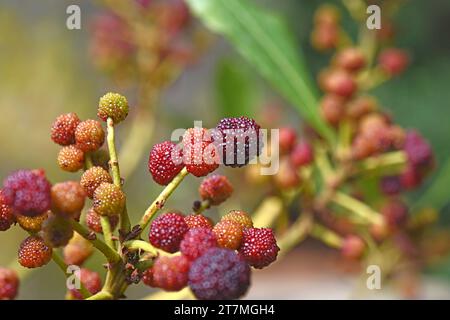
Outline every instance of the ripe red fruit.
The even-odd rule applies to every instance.
[[[10,227],[14,222],[14,216],[12,207],[6,203],[6,200],[3,195],[3,191],[1,189],[0,192],[0,231],[5,231],[9,229]]]
[[[366,63],[366,59],[363,53],[360,49],[356,48],[349,47],[344,49],[337,53],[334,58],[333,62],[336,67],[341,68],[347,71],[352,72],[356,72],[360,70],[364,67]]]
[[[240,247],[242,241],[243,235],[243,229],[242,225],[237,222],[230,220],[223,220],[218,223],[214,226],[212,230],[215,235],[217,239],[217,243],[219,247],[236,250]]]
[[[188,231],[185,235],[180,245],[180,249],[181,253],[189,259],[194,260],[203,254],[209,249],[217,246],[217,240],[215,235],[213,231],[209,228],[193,228]]]
[[[23,241],[20,245],[18,253],[18,260],[20,264],[24,267],[29,268],[34,268],[41,267],[47,264],[51,260],[53,251],[51,247],[49,247],[41,237],[37,236],[30,236]]]
[[[52,126],[51,131],[51,139],[56,143],[63,146],[70,145],[75,143],[75,132],[76,128],[81,121],[75,113],[69,113],[58,116]]]
[[[19,279],[17,274],[14,270],[0,267],[0,301],[3,300],[13,300],[17,296],[19,285]]]
[[[189,128],[183,136],[183,161],[188,172],[198,177],[205,176],[217,169],[219,166],[219,159],[215,144],[212,143],[210,135],[206,129],[202,128]]]
[[[174,256],[172,257],[162,256],[157,258],[152,268],[145,272],[143,280],[145,284],[149,285],[149,286],[161,288],[167,291],[178,291],[182,289],[187,285],[190,262],[185,256]]]
[[[186,223],[182,214],[174,212],[166,213],[156,218],[152,223],[150,229],[149,237],[149,241],[152,245],[165,251],[171,253],[178,251],[180,244],[183,239],[185,234],[189,229],[188,225]]]
[[[189,286],[197,299],[210,300],[237,299],[244,295],[247,291],[250,285],[250,278],[251,272],[250,268],[243,258],[233,250],[217,248],[210,249],[192,263],[189,273]]]
[[[339,39],[339,32],[340,30],[338,26],[334,25],[324,24],[316,25],[311,34],[311,44],[314,49],[321,52],[333,49],[338,45]]]
[[[86,221],[85,222],[87,226],[90,230],[95,232],[98,233],[103,233],[101,222],[101,218],[99,214],[93,209],[95,208],[92,208],[87,212],[86,217]],[[111,229],[112,231],[116,228],[119,221],[119,216],[117,215],[113,215],[115,216],[109,216],[109,221]]]
[[[115,185],[110,183],[104,182],[98,186],[94,193],[93,200],[93,207],[96,212],[100,215],[105,216],[113,216],[118,215],[124,210],[126,201],[126,197],[124,193],[121,188]]]
[[[80,170],[84,167],[84,152],[75,146],[74,145],[70,145],[64,147],[60,150],[57,158],[57,162],[60,168],[65,171],[72,172],[76,172]]]
[[[380,211],[382,214],[389,227],[393,229],[396,229],[402,226],[407,222],[408,214],[408,208],[404,202],[399,199],[393,198],[384,203]]]
[[[49,211],[46,212],[36,216],[30,217],[16,213],[15,214],[15,218],[17,222],[24,230],[35,233],[40,231],[42,229],[42,225],[43,223],[48,217],[51,212]]]
[[[314,151],[312,146],[309,142],[305,140],[301,140],[294,148],[291,153],[290,156],[290,160],[292,164],[296,167],[304,166],[308,165],[312,163],[314,159]]]
[[[363,254],[366,246],[364,242],[360,237],[353,235],[348,235],[348,236],[344,238],[341,249],[341,252],[344,257],[351,259],[359,259]]]
[[[330,70],[327,70],[320,75],[319,83],[321,87],[325,92],[337,95],[341,97],[348,98],[352,96],[356,92],[357,88],[357,84],[352,75],[344,70],[338,69],[334,69]]]
[[[96,272],[83,268],[81,268],[79,274],[80,278],[79,279],[80,281],[89,292],[93,295],[99,292],[102,288],[102,282],[99,274]],[[83,299],[82,295],[80,291],[76,289],[71,289],[70,292],[72,298],[80,300]]]
[[[211,205],[218,205],[222,203],[230,197],[233,191],[233,187],[229,181],[225,176],[219,175],[213,175],[204,179],[201,184],[199,188],[199,193],[203,201],[204,200],[208,200]]]
[[[405,170],[400,176],[402,187],[403,187],[408,190],[416,188],[416,187],[422,183],[423,179],[422,175],[418,169],[418,168],[412,165],[413,164],[408,164]]]
[[[260,154],[263,146],[262,135],[260,131],[260,126],[252,119],[242,116],[238,118],[227,118],[221,119],[219,123],[211,133],[219,155],[222,159],[224,166],[241,167],[249,163],[254,158]]]
[[[213,225],[213,224],[210,218],[208,218],[201,214],[192,214],[184,217],[184,219],[189,228],[189,229],[198,228],[207,228],[212,229]]]
[[[378,62],[381,69],[389,75],[393,76],[402,73],[407,67],[409,63],[409,57],[406,51],[400,49],[394,48],[390,48],[382,51],[378,58]]]
[[[106,122],[109,117],[113,120],[114,124],[117,124],[124,120],[127,116],[129,111],[128,103],[126,97],[116,93],[109,92],[100,98],[99,103],[97,116],[101,119]]]
[[[286,154],[290,152],[293,148],[297,140],[297,135],[296,130],[290,127],[284,127],[279,129],[279,145],[280,153],[282,154]]]
[[[277,245],[273,230],[268,228],[249,228],[243,230],[243,239],[241,247],[239,250],[240,253],[249,264],[255,268],[261,269],[269,265],[276,260],[278,254],[279,248]]]
[[[88,197],[92,199],[95,191],[102,183],[112,183],[112,179],[109,173],[104,169],[100,167],[92,167],[84,172],[81,177],[80,184],[84,189]]]
[[[221,221],[231,220],[238,223],[243,227],[241,228],[251,228],[253,227],[253,223],[251,218],[249,214],[244,211],[238,210],[231,210],[230,212],[225,215],[221,218]]]
[[[159,144],[154,145],[150,153],[148,164],[148,168],[153,177],[154,181],[161,185],[165,185],[169,184],[178,173],[183,169],[184,165],[182,162],[182,154],[180,149],[173,143],[169,141],[164,142]]]
[[[87,240],[77,233],[74,233],[74,236],[70,240],[68,244],[64,248],[64,260],[67,265],[76,265],[81,266],[93,253],[93,245]]]
[[[86,194],[83,188],[78,181],[67,181],[65,182],[54,184],[51,190],[52,206],[52,211],[56,213],[66,214],[72,217],[77,217],[81,211],[84,207],[85,202]]]
[[[95,120],[90,119],[80,123],[77,127],[75,133],[76,147],[85,152],[90,152],[98,150],[103,144],[105,139],[105,133],[101,124],[101,123]]]
[[[51,201],[51,197],[50,195],[51,183],[46,179],[44,170],[21,170],[11,174],[4,180],[3,187],[3,195],[5,203],[13,207],[14,211],[27,216],[35,216],[47,211],[50,209]]]
[[[343,98],[337,95],[333,94],[326,94],[320,102],[320,111],[321,115],[329,124],[333,125],[337,125],[345,116],[345,102]]]
[[[404,149],[407,154],[409,162],[414,166],[419,167],[425,168],[430,167],[433,163],[434,158],[432,149],[428,142],[416,131],[408,131],[404,143]]]
[[[362,95],[364,96],[359,96],[355,98],[348,102],[346,109],[346,113],[351,119],[358,120],[362,117],[374,111],[378,108],[378,103],[374,97],[370,96]]]
[[[42,223],[42,237],[47,244],[52,247],[55,248],[61,247],[67,245],[70,240],[73,236],[74,232],[72,227],[67,217],[59,215],[51,215]]]
[[[279,169],[274,177],[274,181],[277,187],[281,189],[289,189],[297,187],[300,184],[301,180],[296,167],[294,167],[289,159],[283,158],[280,162]]]

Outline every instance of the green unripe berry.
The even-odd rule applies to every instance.
[[[127,99],[122,95],[115,93],[109,92],[100,98],[97,116],[104,121],[107,121],[108,118],[111,118],[115,124],[116,124],[122,121],[127,117],[129,110]]]
[[[107,216],[111,216],[120,214],[124,210],[126,198],[120,187],[110,183],[103,183],[94,191],[93,204],[94,210],[100,215]]]

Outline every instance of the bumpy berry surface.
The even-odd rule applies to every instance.
[[[342,255],[347,258],[352,259],[359,259],[364,253],[365,248],[366,246],[364,242],[360,237],[353,235],[348,235],[348,236],[344,238],[341,250]]]
[[[217,239],[218,246],[224,248],[235,250],[239,248],[241,244],[243,237],[243,227],[237,222],[230,220],[223,220],[218,223],[213,227],[213,231]]]
[[[155,182],[161,185],[166,185],[171,182],[176,175],[182,170],[184,166],[182,162],[182,157],[181,150],[173,151],[176,146],[175,144],[169,141],[164,142],[159,144],[154,145],[150,153],[148,164],[148,168]],[[172,156],[176,156],[173,161]]]
[[[102,183],[112,183],[112,178],[108,172],[104,169],[100,167],[92,167],[84,172],[81,178],[80,183],[84,189],[88,197],[92,199],[95,191]]]
[[[231,220],[238,223],[244,228],[252,228],[253,226],[253,222],[249,214],[244,211],[238,210],[232,210],[221,218],[221,221]]]
[[[199,193],[203,201],[204,200],[208,200],[211,205],[218,205],[222,203],[230,197],[233,191],[233,187],[229,181],[225,176],[219,175],[212,175],[212,176],[205,178],[202,182],[199,188]]]
[[[25,230],[31,232],[37,232],[41,230],[43,222],[48,218],[50,211],[46,212],[36,216],[30,217],[16,213],[15,218],[18,224]]]
[[[52,248],[49,247],[41,237],[37,236],[30,236],[23,241],[20,245],[18,253],[18,260],[20,264],[24,267],[29,268],[34,268],[41,267],[47,264],[51,260],[52,256]]]
[[[85,152],[89,152],[98,150],[103,144],[105,139],[105,133],[102,126],[100,122],[92,119],[81,122],[77,127],[75,133],[76,146],[80,149]]]
[[[103,233],[100,215],[93,209],[95,208],[92,208],[87,212],[85,220],[86,219],[85,223],[90,230],[95,232],[98,233]],[[109,219],[111,230],[113,230],[116,228],[119,221],[119,216],[114,215],[116,216],[109,216]]]
[[[188,231],[185,235],[180,245],[180,252],[192,261],[199,257],[203,254],[209,249],[217,246],[217,240],[215,235],[213,231],[209,228],[193,228]]]
[[[58,215],[51,215],[42,223],[42,237],[47,244],[52,247],[55,248],[61,247],[67,245],[70,240],[73,236],[74,232],[72,227],[67,217]]]
[[[77,233],[74,233],[74,236],[70,240],[68,244],[64,248],[63,252],[64,256],[64,260],[67,265],[76,265],[80,266],[92,255],[94,251],[93,246],[90,242]]]
[[[189,274],[189,286],[194,294],[198,299],[209,300],[236,299],[242,297],[247,291],[250,285],[250,277],[251,273],[250,268],[243,258],[230,249],[214,248],[209,250],[199,258],[192,263]]]
[[[311,164],[314,159],[314,151],[312,145],[308,142],[303,140],[296,145],[291,153],[290,158],[292,164],[297,167],[299,166],[303,166]]]
[[[84,286],[92,295],[97,293],[101,290],[102,286],[102,282],[99,274],[96,272],[83,268],[80,271],[80,281]],[[71,289],[70,293],[74,299],[78,299],[80,300],[83,298],[79,290],[75,289]]]
[[[3,187],[3,196],[6,203],[12,206],[15,211],[27,216],[36,216],[50,209],[51,203],[51,197],[50,195],[51,183],[46,179],[44,170],[21,170],[11,174],[4,180]]]
[[[173,253],[179,250],[180,244],[189,228],[185,221],[183,216],[179,213],[166,213],[156,218],[152,223],[150,228],[149,239],[150,243],[156,247],[168,252]]]
[[[1,189],[0,191],[0,231],[4,231],[8,230],[14,221],[14,216],[12,207],[6,203],[6,200],[3,195],[3,191]]]
[[[380,210],[388,226],[392,228],[397,228],[403,226],[407,222],[408,212],[408,208],[404,202],[399,199],[394,198],[389,200],[382,206],[381,210]]]
[[[198,228],[207,228],[212,229],[213,225],[212,221],[208,218],[201,214],[192,214],[184,217],[184,219],[189,228],[189,229]]]
[[[252,119],[243,116],[238,118],[226,118],[222,119],[213,131],[212,136],[217,147],[218,152],[222,159],[224,165],[234,167],[241,167],[247,164],[254,158],[260,154],[264,143],[260,137],[260,126]]]
[[[51,131],[51,139],[56,143],[63,146],[70,145],[75,143],[75,132],[76,128],[81,121],[75,113],[69,113],[58,116],[52,126]]]
[[[406,137],[404,144],[404,149],[408,156],[408,158],[412,165],[420,167],[425,167],[431,165],[433,161],[433,152],[431,147],[428,143],[418,132],[414,131],[407,132]]]
[[[217,169],[219,165],[219,161],[215,144],[211,143],[211,137],[207,130],[203,128],[189,128],[183,136],[183,160],[188,172],[198,177],[205,176]]]
[[[239,251],[246,261],[252,266],[258,269],[261,269],[269,265],[276,260],[278,254],[279,248],[277,245],[272,229],[266,228],[249,228],[243,230],[243,239],[241,247]]]
[[[65,171],[72,172],[76,172],[80,170],[84,167],[84,152],[75,146],[73,145],[63,147],[60,151],[57,158],[57,162],[60,168]]]
[[[84,208],[86,193],[80,183],[76,181],[67,181],[65,182],[54,184],[51,190],[52,206],[52,211],[56,213],[62,213],[67,214],[71,216],[75,216]]]
[[[155,262],[150,272],[147,276],[144,283],[151,285],[151,286],[161,288],[167,291],[178,291],[184,288],[187,284],[188,280],[188,276],[190,265],[190,261],[184,256],[172,256],[174,257],[160,256]]]
[[[111,118],[115,124],[119,123],[127,117],[129,110],[127,98],[117,93],[109,92],[100,98],[98,109],[98,114],[97,112],[98,117],[104,121],[107,121],[108,118]]]
[[[17,274],[14,270],[0,267],[0,300],[12,300],[16,298],[18,292],[19,286],[19,279]]]
[[[107,216],[111,216],[118,215],[124,210],[126,199],[125,195],[121,188],[113,184],[109,183],[103,183],[95,190],[93,198],[93,207],[96,212],[100,215]]]

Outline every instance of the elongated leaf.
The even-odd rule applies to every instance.
[[[330,141],[334,141],[334,133],[324,122],[320,117],[318,112],[316,95],[309,75],[306,70],[305,63],[300,51],[296,46],[291,34],[284,22],[278,17],[255,5],[248,0],[186,0],[192,11],[212,30],[224,36],[234,45],[238,52],[254,66],[285,98],[297,108],[305,119],[311,125],[321,134]]]

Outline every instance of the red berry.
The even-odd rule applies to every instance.
[[[317,25],[337,25],[340,21],[340,13],[337,7],[333,5],[329,4],[325,4],[320,6],[317,10],[314,15],[314,23]]]
[[[154,145],[150,153],[148,164],[148,168],[153,177],[154,181],[161,185],[165,185],[169,184],[178,173],[182,170],[184,166],[182,162],[182,154],[180,149],[173,143],[169,141],[164,142],[159,144]]]
[[[295,146],[290,155],[290,160],[291,162],[295,167],[304,166],[308,165],[312,163],[314,159],[314,151],[312,146],[308,141],[304,140],[302,140]]]
[[[53,251],[45,242],[41,237],[37,236],[30,236],[23,241],[20,246],[18,253],[18,260],[20,264],[24,267],[29,268],[34,268],[41,267],[47,264],[51,260]]]
[[[404,149],[407,154],[409,162],[414,166],[425,168],[430,167],[433,163],[434,158],[432,149],[428,142],[416,131],[408,131],[404,143]]]
[[[80,182],[81,186],[83,187],[88,197],[92,199],[94,195],[95,190],[104,182],[108,183],[112,183],[112,179],[109,173],[104,169],[100,167],[92,167],[83,173]]]
[[[99,292],[102,288],[102,282],[99,274],[96,272],[83,268],[81,268],[79,274],[79,279],[80,281],[87,290],[88,291],[93,295]],[[70,292],[71,296],[75,299],[79,300],[83,299],[82,295],[80,291],[76,289],[71,289]]]
[[[188,172],[198,177],[205,176],[217,169],[219,165],[218,155],[215,144],[211,143],[211,138],[207,130],[203,128],[190,128],[185,133],[183,137],[183,160]]]
[[[173,212],[164,214],[156,218],[152,223],[150,229],[149,237],[149,241],[152,245],[165,251],[171,253],[178,251],[181,242],[185,234],[189,229],[188,225],[186,223],[182,214]]]
[[[84,156],[84,152],[75,146],[73,145],[63,147],[60,151],[57,158],[57,162],[60,168],[65,171],[70,172],[76,172],[80,170],[84,167],[84,163],[85,159]]]
[[[345,114],[345,102],[343,98],[337,95],[333,94],[326,94],[320,102],[320,112],[322,117],[330,124],[334,126],[338,124],[344,118]]]
[[[151,286],[161,288],[167,291],[178,291],[182,289],[187,285],[190,262],[188,258],[184,256],[174,256],[172,257],[162,256],[157,258],[150,272],[146,272],[144,279],[144,283]]]
[[[231,220],[238,223],[243,227],[241,228],[251,228],[253,227],[253,223],[251,218],[249,214],[244,211],[238,210],[231,210],[230,212],[225,215],[221,218],[221,221],[230,220]]]
[[[421,174],[417,167],[413,166],[412,164],[408,164],[404,172],[403,172],[400,177],[401,181],[402,188],[403,187],[408,190],[413,189],[420,185],[422,183],[423,179],[422,175]]]
[[[242,241],[243,235],[243,229],[242,225],[237,222],[230,220],[223,220],[216,224],[212,230],[217,238],[217,243],[219,247],[236,250],[240,247]]]
[[[201,214],[192,214],[184,217],[184,219],[189,229],[198,228],[207,228],[212,229],[213,225],[212,221],[208,218]]]
[[[99,214],[93,209],[95,208],[92,208],[87,212],[85,220],[86,225],[90,230],[95,232],[98,233],[103,233],[101,222],[101,218]],[[113,215],[115,216],[109,216],[109,221],[111,229],[112,231],[116,228],[119,221],[119,216],[117,215]]]
[[[109,117],[113,120],[114,124],[117,124],[124,120],[127,116],[129,111],[128,103],[126,97],[116,93],[109,92],[100,98],[99,103],[97,116],[101,119],[106,122]]]
[[[384,218],[387,223],[387,225],[393,229],[396,229],[402,226],[407,222],[408,214],[408,208],[404,202],[399,199],[392,198],[388,200],[382,207],[380,211],[383,215]]]
[[[223,118],[212,132],[212,136],[219,155],[222,159],[224,166],[241,167],[249,163],[254,158],[260,154],[263,146],[263,143],[260,130],[260,126],[252,119],[242,116],[238,118]]]
[[[43,223],[48,217],[51,212],[49,211],[46,212],[36,216],[30,217],[16,213],[15,214],[15,218],[17,222],[24,230],[35,233],[38,232],[42,229],[42,225]]]
[[[102,146],[104,142],[105,137],[105,133],[102,126],[100,122],[91,119],[82,122],[78,125],[75,132],[76,146],[81,150],[85,152],[89,152],[98,150]]]
[[[366,246],[364,242],[360,237],[353,235],[348,235],[348,236],[344,238],[343,243],[341,248],[341,252],[344,257],[351,259],[359,259],[363,254]]]
[[[193,262],[189,272],[189,286],[196,298],[206,300],[213,300],[236,299],[244,295],[247,291],[250,285],[250,279],[251,271],[248,265],[241,256],[232,250],[219,248],[211,248],[199,258]]]
[[[51,131],[51,139],[56,143],[63,146],[70,145],[75,143],[75,132],[76,128],[81,121],[75,113],[69,113],[58,116],[52,126]]]
[[[211,205],[218,205],[222,203],[230,197],[233,191],[233,187],[229,181],[225,176],[219,175],[213,175],[204,179],[201,184],[199,188],[199,193],[203,201],[204,200],[208,200]]]
[[[85,202],[86,194],[83,188],[78,181],[67,181],[65,182],[54,184],[51,190],[52,204],[52,211],[56,213],[66,214],[72,217],[78,216],[81,211],[84,207]]]
[[[266,228],[249,228],[243,230],[243,239],[241,247],[239,250],[240,253],[249,264],[255,268],[261,269],[269,265],[276,260],[278,254],[279,248],[277,245],[272,229]]]
[[[20,170],[8,176],[4,181],[3,196],[5,202],[13,207],[13,209],[21,214],[28,216],[35,216],[47,211],[50,209],[51,201],[51,197],[50,192],[51,186],[50,182],[46,179],[44,170]]]
[[[77,233],[74,233],[74,236],[70,240],[68,244],[64,248],[64,260],[67,265],[76,265],[80,266],[92,255],[94,250],[92,244],[87,240]]]
[[[322,88],[325,92],[337,95],[341,97],[348,98],[352,96],[356,92],[357,88],[357,84],[352,75],[344,70],[336,69],[331,69],[333,70],[328,70],[324,73],[321,74],[321,81],[320,81]]]
[[[316,26],[313,30],[311,34],[311,44],[314,49],[318,51],[325,51],[330,50],[336,47],[339,41],[339,27],[335,25],[321,24]]]
[[[280,162],[278,171],[274,177],[274,181],[278,188],[283,189],[289,189],[297,187],[301,182],[301,180],[296,168],[292,164],[290,160],[286,158],[282,158]]]
[[[96,212],[100,215],[105,216],[117,216],[124,210],[126,201],[126,197],[124,193],[121,188],[115,185],[110,183],[104,182],[98,186],[94,193],[93,200],[93,207]]]
[[[359,48],[355,48],[350,47],[342,50],[336,54],[333,61],[336,67],[344,69],[350,72],[356,72],[360,70],[364,67],[366,63],[366,59],[364,55]]]
[[[11,300],[15,299],[18,293],[19,283],[19,279],[17,274],[14,270],[0,267],[0,300]]]
[[[3,195],[3,191],[1,189],[0,192],[0,231],[7,231],[14,222],[14,219],[13,208],[9,205],[6,202],[6,200]]]
[[[217,246],[217,241],[216,237],[214,233],[211,229],[207,228],[193,228],[188,231],[185,235],[180,245],[180,249],[181,253],[189,259],[194,260],[203,254],[209,249]]]
[[[382,70],[388,74],[393,76],[401,73],[407,68],[409,61],[409,57],[407,53],[403,50],[394,48],[390,48],[382,51],[378,58],[379,65]]]
[[[281,154],[285,154],[291,151],[293,148],[297,140],[297,135],[296,130],[290,127],[284,127],[279,129],[279,144],[280,152]]]

